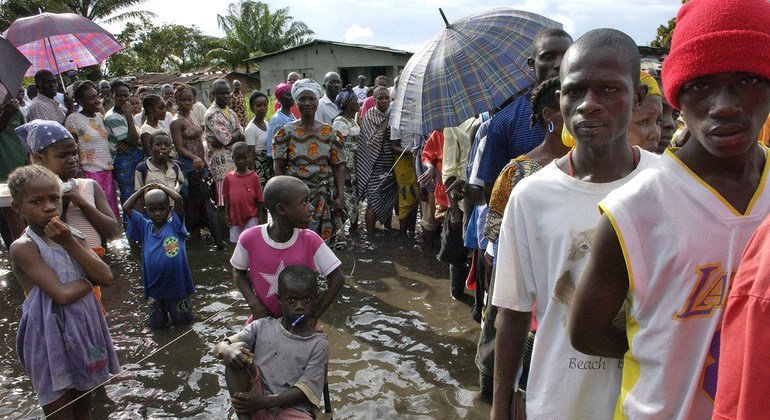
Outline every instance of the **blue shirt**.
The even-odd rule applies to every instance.
[[[267,127],[266,136],[266,152],[267,156],[273,156],[272,145],[274,133],[286,124],[292,122],[296,120],[293,115],[286,115],[279,109],[274,115],[269,122]]]
[[[519,97],[496,114],[492,119],[489,126],[485,148],[481,158],[478,174],[478,178],[482,180],[489,185],[493,185],[501,171],[510,160],[528,152],[544,141],[545,134],[541,126],[537,123],[534,127],[530,127],[531,116],[532,112],[529,93],[519,96]]]
[[[153,222],[143,216],[140,212],[133,210],[129,216],[126,232],[127,239],[142,242],[142,271],[145,300],[149,297],[156,299],[180,299],[195,292],[194,286],[186,254],[185,240],[189,235],[184,225],[176,213],[172,211],[171,219],[159,228],[157,232],[153,232]]]

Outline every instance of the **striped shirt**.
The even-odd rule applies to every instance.
[[[106,112],[104,119],[104,123],[109,133],[108,141],[112,144],[116,144],[126,139],[128,135],[128,129],[127,120],[125,116],[114,111],[114,108]]]

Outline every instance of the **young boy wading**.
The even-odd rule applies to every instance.
[[[512,413],[513,386],[529,327],[532,309],[536,300],[539,326],[533,352],[526,398],[526,417],[540,419],[605,419],[611,417],[620,384],[621,366],[619,359],[586,356],[571,348],[566,329],[566,319],[577,279],[591,249],[589,243],[599,217],[596,205],[611,191],[625,184],[644,169],[652,165],[657,157],[627,144],[626,135],[633,109],[644,100],[645,88],[639,85],[640,62],[637,47],[631,38],[617,30],[599,29],[587,33],[568,48],[561,63],[560,106],[566,128],[576,137],[577,145],[573,151],[520,182],[511,195],[502,222],[493,304],[500,308],[497,320],[497,342],[495,352],[494,393],[492,417],[496,419],[509,418]]]
[[[767,0],[695,0],[683,6],[678,15],[670,53],[664,62],[662,75],[666,97],[673,107],[681,110],[692,137],[677,153],[666,152],[655,166],[608,196],[601,204],[604,214],[597,228],[591,256],[581,278],[572,309],[570,325],[571,342],[582,352],[607,357],[624,357],[622,386],[615,416],[632,418],[711,419],[717,383],[722,310],[732,279],[749,238],[770,210],[770,195],[767,190],[767,150],[755,140],[770,109],[770,8]],[[626,310],[625,331],[611,322],[626,301],[631,303]]]

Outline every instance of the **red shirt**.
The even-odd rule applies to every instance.
[[[446,193],[446,187],[442,181],[442,170],[443,156],[444,136],[442,130],[435,130],[430,136],[427,141],[422,152],[422,161],[429,164],[435,168],[435,189],[434,191],[436,203],[446,207],[448,206],[448,199]]]
[[[262,191],[259,176],[253,171],[245,175],[240,175],[235,171],[231,171],[225,177],[223,181],[223,195],[229,202],[229,214],[231,223],[240,227],[244,226],[252,217],[259,217],[257,203],[263,201]]]
[[[727,303],[722,325],[718,373],[717,391],[713,419],[752,419],[765,418],[770,412],[770,399],[767,394],[770,389],[770,331],[767,324],[770,319],[770,216],[760,226],[748,244],[734,279]]]

